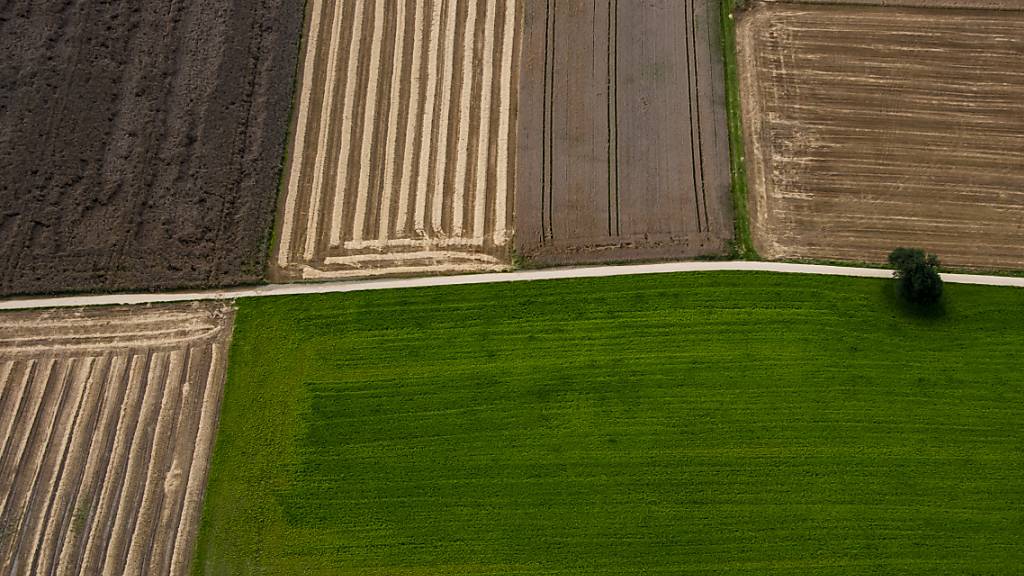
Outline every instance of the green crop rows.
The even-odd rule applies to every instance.
[[[1014,574],[1024,563],[1024,290],[949,286],[946,316],[923,319],[902,314],[878,280],[762,274],[716,273],[472,286],[240,301],[231,363],[197,551],[196,573],[423,575],[432,574]]]

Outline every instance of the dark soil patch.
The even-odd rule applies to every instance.
[[[258,281],[263,275],[287,125],[304,6],[297,0],[215,0],[167,2],[155,0],[39,3],[20,0],[0,4],[0,294],[193,287]]]

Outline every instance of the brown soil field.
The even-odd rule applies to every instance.
[[[217,423],[234,309],[224,304],[172,305],[0,313],[0,570],[5,574],[187,574],[191,562],[209,461]]]
[[[733,233],[719,7],[718,0],[532,0],[525,3],[519,118],[519,143],[516,190],[516,251],[528,260],[549,263],[656,258],[680,258],[725,253]]]
[[[302,3],[285,0],[214,0],[103,2],[41,2],[15,0],[0,2],[0,294],[196,287],[259,281],[264,274],[289,113],[303,14]]]
[[[1024,11],[937,8],[844,6],[760,2],[738,16],[738,40],[752,227],[756,247],[767,258],[817,258],[880,262],[897,245],[917,246],[938,254],[945,264],[967,268],[1024,269],[1024,68]]]
[[[286,196],[279,210],[276,254],[269,273],[273,279],[303,279],[504,269],[510,262],[511,192],[515,152],[515,104],[518,72],[519,12],[518,1],[436,0],[397,2],[390,0],[311,0],[286,179]]]

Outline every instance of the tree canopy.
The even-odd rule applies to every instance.
[[[943,282],[938,271],[939,265],[939,258],[933,254],[926,254],[923,250],[912,248],[901,248],[892,251],[889,256],[889,263],[895,267],[894,277],[898,280],[898,288],[900,296],[912,303],[919,304],[932,304],[937,302],[941,299],[943,291]]]

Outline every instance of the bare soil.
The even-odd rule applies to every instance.
[[[714,0],[632,0],[568,1],[532,0],[525,2],[516,198],[516,250],[526,259],[550,264],[640,258],[684,258],[725,252],[733,231],[729,190],[729,157],[718,2]]]
[[[881,262],[892,248],[906,244],[937,253],[945,264],[968,268],[1024,269],[1024,70],[1024,11],[793,4],[759,3],[739,16],[738,41],[754,244],[762,255],[771,258],[817,258]]]
[[[0,314],[0,569],[6,574],[187,574],[192,556],[210,454],[216,429],[234,311],[227,304],[191,304],[17,312]]]
[[[311,0],[286,179],[286,195],[279,209],[277,243],[269,276],[281,280],[504,269],[509,265],[512,210],[512,172],[515,154],[515,103],[518,73],[519,1],[487,2],[452,0],[338,2]]]
[[[103,2],[39,2],[16,0],[0,3],[0,294],[215,286],[257,281],[263,277],[286,133],[303,12],[301,2],[281,0],[218,0]]]

